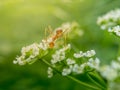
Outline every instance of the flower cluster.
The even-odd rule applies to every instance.
[[[56,40],[62,36],[62,35],[67,33],[72,30],[74,26],[72,24],[74,23],[64,23],[66,24],[62,24],[62,26],[58,28],[55,29],[54,32],[45,39],[44,39],[38,44],[39,43],[34,43],[28,46],[22,48],[21,52],[21,56],[17,56],[16,58],[17,59],[12,62],[15,64],[23,65],[27,64],[31,64],[35,62],[37,60],[41,58],[47,54],[49,50],[50,49],[54,48],[55,44],[56,44]],[[61,60],[64,56],[64,53],[61,53],[65,51],[64,50],[60,50],[61,55],[62,54],[60,58],[59,56],[57,60]],[[53,58],[52,63],[55,63],[55,61],[56,57],[55,59],[53,54]],[[64,48],[66,49],[69,47]],[[59,52],[55,52],[58,53],[59,55]]]
[[[116,78],[120,77],[120,57],[118,57],[117,61],[113,60],[110,65],[105,65],[101,66],[101,67],[99,71],[103,77],[110,81],[114,81]]]
[[[112,32],[113,33],[117,36],[120,36],[120,26],[118,25],[116,26],[115,26],[111,28],[109,28],[108,32]]]
[[[12,62],[15,64],[19,63],[17,64],[21,65],[24,65],[28,63],[29,64],[30,64],[34,63],[37,59],[42,57],[43,56],[47,53],[48,46],[46,42],[44,41],[43,41],[39,44],[35,43],[33,44],[22,48],[21,53],[22,55],[18,57],[15,58],[17,59]]]
[[[74,53],[73,55],[74,59],[69,59],[71,58],[66,59],[66,62],[68,67],[63,69],[62,75],[65,76],[71,73],[78,74],[80,74],[84,72],[86,67],[89,67],[93,69],[98,69],[99,68],[100,60],[97,58],[94,59],[91,57],[95,56],[96,52],[93,50],[89,50],[91,51],[87,51],[83,53],[81,50],[79,53]],[[83,63],[79,63],[76,61],[83,61]],[[81,59],[80,58],[88,59],[85,61]],[[78,59],[79,57],[79,60],[76,59]]]
[[[56,50],[55,54],[52,55],[51,64],[53,65],[59,62],[60,62],[66,58],[65,55],[65,54],[68,49],[69,51],[71,47],[69,43],[68,45],[63,48],[59,50]]]
[[[80,53],[72,53],[74,54],[70,57],[68,57],[66,56],[67,52],[69,55],[70,51],[70,44],[66,45],[68,46],[62,48],[62,49],[56,51],[55,54],[52,55],[51,63],[56,69],[58,65],[58,64],[62,66],[62,75],[65,76],[69,75],[70,74],[80,74],[90,70],[96,69],[97,71],[99,68],[100,62],[101,61],[97,58],[92,57],[95,56],[96,52],[94,50],[90,50],[85,52],[80,51]],[[49,72],[48,75],[49,77]],[[69,49],[69,53],[68,51]]]
[[[51,78],[53,75],[53,69],[50,67],[48,67],[48,72],[47,70],[48,76],[48,78]]]
[[[93,50],[89,50],[91,51],[88,51],[84,53],[81,51],[79,53],[75,53],[74,56],[76,58],[87,57],[91,57],[95,55],[97,53]]]
[[[98,58],[92,59],[94,58],[90,58],[87,63],[88,66],[97,70],[99,70],[100,66],[99,67],[100,63],[100,60]]]
[[[116,36],[120,36],[120,9],[115,9],[117,10],[113,10],[102,16],[98,18],[97,23],[101,28],[101,29],[105,30],[109,30],[107,31],[116,35]]]
[[[78,63],[76,59],[78,58],[70,59],[70,58],[66,60],[67,65],[66,68],[63,68],[62,75],[65,76],[71,74],[71,73],[76,74],[80,74],[90,70],[91,68],[91,70],[94,69],[98,70],[99,69],[100,61],[98,58],[93,59],[91,56],[90,58],[89,58],[85,61],[82,62],[84,63]],[[80,58],[79,60],[81,60]]]
[[[97,23],[97,24],[101,26],[101,29],[105,30],[106,28],[107,30],[112,27],[120,24],[120,9],[115,9],[117,10],[113,10],[102,16],[98,18]]]

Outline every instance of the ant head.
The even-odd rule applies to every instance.
[[[56,32],[56,36],[59,37],[63,34],[63,30],[61,29],[57,29]]]
[[[56,34],[59,34],[63,32],[64,31],[60,28],[56,30]]]

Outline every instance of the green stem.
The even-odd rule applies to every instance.
[[[99,87],[104,90],[106,90],[106,89],[93,79],[89,74],[88,72],[87,74],[88,78],[95,84]]]
[[[106,86],[106,84],[104,80],[99,76],[97,72],[93,73],[95,74],[91,73],[88,74],[91,75],[92,75],[92,76],[97,78],[102,84],[105,88]]]
[[[71,76],[68,76],[66,77],[82,85],[92,89],[95,90],[102,90],[100,88],[96,87],[93,86],[83,82]]]
[[[119,43],[118,47],[117,58],[120,54],[120,45]]]
[[[77,79],[71,76],[65,76],[68,78],[82,85],[92,89],[95,90],[102,90],[100,88],[92,86]],[[52,68],[58,73],[61,74],[61,72],[54,67],[48,62],[44,59],[42,59],[43,62]]]

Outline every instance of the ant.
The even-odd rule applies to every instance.
[[[63,30],[61,29],[57,29],[55,34],[52,38],[52,41],[49,43],[49,47],[52,48],[54,47],[54,43],[56,39],[57,39],[63,35]]]
[[[67,30],[66,28],[65,30],[61,28],[56,29],[55,33],[52,32],[53,29],[49,26],[48,25],[48,29],[45,29],[45,38],[47,33],[46,34],[46,30],[50,31],[48,32],[50,36],[48,38],[52,38],[50,39],[52,40],[48,41],[49,48],[53,48],[55,45],[55,41],[63,35]],[[46,39],[47,41],[47,37]],[[65,39],[66,39],[66,38],[65,37]]]

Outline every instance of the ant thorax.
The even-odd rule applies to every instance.
[[[62,36],[63,32],[62,29],[57,29],[55,33],[56,34],[54,34],[51,36],[52,40],[53,41],[49,42],[49,47],[52,48],[54,47],[55,43],[55,42],[58,38]]]

